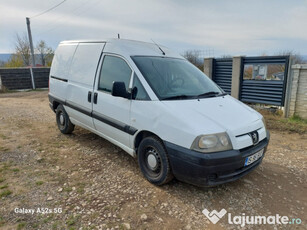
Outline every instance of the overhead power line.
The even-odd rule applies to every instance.
[[[65,2],[67,0],[63,0],[63,1],[54,6],[50,8],[45,11],[43,11],[43,12],[38,14],[31,17],[32,19],[36,17],[38,17],[56,8]]]
[[[78,6],[72,10],[70,11],[72,12],[65,14],[68,15],[70,14],[72,17],[73,15],[78,16],[78,17],[94,7],[96,7],[100,4],[104,2],[100,0],[87,0],[87,1]],[[66,16],[61,16],[52,21],[52,23],[44,26],[43,27],[49,28],[36,34],[38,36],[42,36],[40,35],[45,34],[52,31],[57,30],[60,28],[63,28],[64,25],[67,24],[75,19],[71,18],[67,20],[65,20],[65,24],[61,23],[59,24],[60,21]],[[80,9],[81,7],[81,11]]]
[[[58,15],[54,15],[52,21],[53,22],[39,22],[39,25],[34,25],[34,26],[37,31],[42,29],[43,28],[50,28],[46,30],[42,30],[44,31],[38,34],[45,33],[45,31],[49,31],[51,27],[55,27],[59,26],[59,23],[57,22],[63,21],[62,19],[66,17],[68,16],[66,15],[71,15],[71,14],[75,15],[74,11],[75,12],[77,11],[81,8],[86,8],[87,5],[89,5],[91,4],[87,2],[94,1],[92,0],[88,0],[79,5],[75,5],[77,6],[75,8],[71,7],[68,8],[72,10],[70,10],[64,14]]]

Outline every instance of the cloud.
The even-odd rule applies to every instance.
[[[148,41],[152,38],[156,41],[181,52],[187,48],[204,49],[214,49],[216,54],[231,54],[235,55],[246,54],[259,54],[264,51],[268,53],[273,53],[279,50],[292,50],[303,53],[307,53],[307,33],[306,27],[307,17],[307,1],[296,0],[292,1],[263,1],[240,0],[229,1],[225,0],[215,1],[174,1],[170,0],[160,1],[147,0],[143,1],[133,0],[128,1],[94,0],[76,0],[67,1],[55,10],[36,18],[31,19],[33,37],[35,41],[42,39],[54,47],[62,40],[70,39],[101,38],[116,37],[118,32],[124,38]],[[25,31],[25,17],[37,14],[56,4],[57,1],[49,2],[34,0],[26,1],[17,0],[2,4],[0,11],[1,19],[0,53],[6,50],[12,51],[11,43],[15,32]]]

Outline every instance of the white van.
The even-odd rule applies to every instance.
[[[244,104],[228,95],[202,72],[177,53],[156,44],[120,39],[112,39],[100,41],[67,41],[61,42],[56,50],[51,69],[49,82],[50,86],[49,96],[50,106],[56,114],[57,125],[62,133],[67,134],[73,131],[76,124],[106,139],[121,148],[132,156],[137,157],[140,168],[144,176],[153,184],[160,185],[167,183],[174,177],[185,182],[201,186],[211,186],[235,180],[249,173],[261,163],[269,141],[269,134],[265,127],[264,119],[260,114]]]

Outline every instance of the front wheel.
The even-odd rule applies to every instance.
[[[74,125],[71,122],[68,115],[65,110],[63,106],[64,105],[59,105],[56,110],[56,120],[59,130],[64,134],[68,134],[72,133],[74,129]]]
[[[138,160],[139,166],[143,174],[148,181],[156,185],[162,185],[167,183],[173,179],[173,174],[172,174],[167,154],[166,150],[161,140],[154,136],[150,136],[143,139],[140,144],[138,150]]]

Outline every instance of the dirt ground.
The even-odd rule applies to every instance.
[[[243,229],[307,229],[306,221],[307,195],[306,169],[307,155],[307,134],[300,134],[271,130],[271,141],[263,163],[254,171],[238,181],[212,188],[200,188],[174,180],[168,185],[157,187],[146,181],[139,170],[136,160],[117,147],[102,138],[79,127],[70,135],[62,135],[56,126],[55,117],[48,104],[47,91],[0,94],[0,229],[142,229],[242,229],[237,225],[228,224],[226,215],[216,224],[212,224],[201,211],[206,207],[209,211],[225,209],[234,216],[243,214],[247,216],[256,215],[284,215],[290,218],[300,218],[303,223],[288,225],[247,225]],[[22,208],[35,209],[35,213],[20,213]]]

